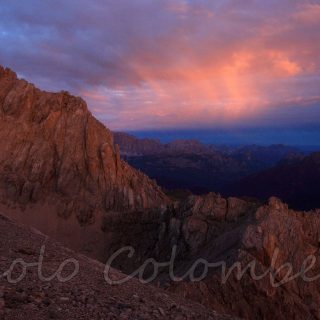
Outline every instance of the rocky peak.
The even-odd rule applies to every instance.
[[[102,124],[91,115],[84,100],[79,97],[72,96],[67,92],[52,93],[39,90],[33,85],[24,80],[20,80],[13,71],[0,67],[0,197],[3,203],[7,205],[18,205],[24,208],[33,203],[45,202],[54,207],[57,214],[65,218],[75,214],[81,224],[93,223],[97,215],[110,211],[130,211],[162,206],[167,203],[167,199],[155,182],[136,170],[120,159],[119,149],[114,146],[111,132]]]

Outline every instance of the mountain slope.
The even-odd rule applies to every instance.
[[[315,208],[320,208],[320,153],[315,153],[298,162],[290,163],[284,163],[268,170],[264,171],[243,179],[233,185],[229,189],[229,193],[236,195],[242,195],[258,197],[258,198],[265,199],[273,195],[279,197],[288,203],[293,207],[300,210],[309,210]]]
[[[23,319],[28,315],[28,319],[32,320],[51,319],[147,319],[175,319],[179,317],[191,319],[209,319],[216,320],[231,319],[231,317],[220,316],[198,304],[190,302],[151,286],[143,285],[134,279],[120,285],[111,286],[104,279],[104,265],[67,249],[60,244],[38,232],[19,225],[0,214],[0,267],[1,273],[8,270],[18,259],[27,263],[38,263],[41,249],[44,245],[43,263],[41,267],[41,273],[46,277],[52,276],[67,259],[75,261],[65,266],[61,275],[65,279],[75,271],[75,262],[79,267],[79,271],[64,282],[60,282],[56,277],[49,281],[43,281],[39,279],[37,267],[28,267],[25,277],[18,268],[13,268],[10,274],[10,279],[16,279],[22,275],[22,279],[16,283],[9,283],[5,277],[0,277],[0,319],[16,320]],[[112,268],[109,275],[114,279],[121,279],[124,275]]]

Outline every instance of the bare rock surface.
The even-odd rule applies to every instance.
[[[158,186],[146,176],[133,169],[123,161],[120,160],[119,151],[113,144],[112,133],[90,114],[85,103],[81,98],[72,96],[66,92],[52,93],[41,91],[26,81],[17,79],[16,74],[10,70],[0,67],[0,146],[1,152],[0,159],[1,185],[8,200],[16,201],[23,205],[33,201],[38,201],[54,194],[59,202],[56,207],[59,214],[66,217],[74,212],[78,215],[79,223],[87,223],[94,218],[96,211],[112,209],[116,210],[143,209],[158,206],[165,202],[165,197]]]
[[[176,266],[177,276],[181,277],[200,259],[213,263],[225,262],[227,272],[223,272],[221,265],[209,268],[206,274],[203,263],[199,263],[198,267],[194,273],[196,278],[205,275],[201,281],[193,282],[187,278],[181,282],[170,282],[169,289],[220,312],[226,312],[247,319],[320,319],[320,211],[300,212],[291,210],[277,198],[272,198],[264,205],[244,203],[238,199],[228,199],[227,214],[223,215],[226,203],[213,196],[209,196],[210,201],[207,205],[208,197],[194,201],[192,207],[182,211],[179,217],[188,216],[174,221],[181,229],[179,238],[175,229],[168,226],[166,238],[171,238],[178,247],[180,256]],[[225,283],[222,276],[231,272]],[[252,272],[249,267],[253,262]],[[226,220],[221,223],[221,218]]]

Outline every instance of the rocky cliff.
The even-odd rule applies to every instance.
[[[63,228],[61,220],[75,220],[81,226],[97,225],[97,230],[102,217],[109,211],[124,212],[139,211],[167,204],[167,199],[155,182],[136,170],[120,159],[119,149],[113,145],[112,133],[92,116],[83,100],[66,92],[52,93],[42,91],[26,81],[18,79],[13,71],[0,67],[0,197],[2,206],[12,208],[12,214],[20,220],[32,221],[41,229],[50,233],[59,233]],[[66,235],[71,233],[69,229],[73,222],[63,231]],[[20,214],[21,209],[25,209],[25,214]]]
[[[204,200],[192,200],[192,208],[182,210],[182,217],[176,221],[170,235],[176,234],[176,230],[181,230],[180,236],[176,242],[178,247],[187,248],[185,252],[177,266],[177,275],[183,275],[199,257],[210,262],[225,262],[227,269],[231,274],[224,284],[222,280],[224,274],[220,264],[215,269],[211,267],[202,280],[195,282],[185,281],[172,284],[171,289],[185,297],[192,299],[221,312],[228,310],[228,314],[234,314],[246,319],[320,319],[320,244],[320,214],[319,210],[308,212],[298,212],[291,210],[277,198],[271,198],[267,204],[262,205],[245,203],[238,199],[230,198],[226,200],[210,196]],[[205,266],[200,263],[195,272],[196,277],[201,277]]]

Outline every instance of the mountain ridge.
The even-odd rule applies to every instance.
[[[157,140],[147,139],[139,139],[131,135],[124,133],[113,133],[115,143],[119,145],[121,156],[134,167],[140,170],[157,181],[157,183],[167,190],[186,189],[197,194],[204,194],[210,192],[219,192],[229,196],[228,186],[240,179],[275,166],[281,161],[298,161],[306,155],[295,148],[282,145],[260,146],[253,145],[229,148],[202,144],[198,141],[194,140],[177,140],[170,143],[164,144]]]

